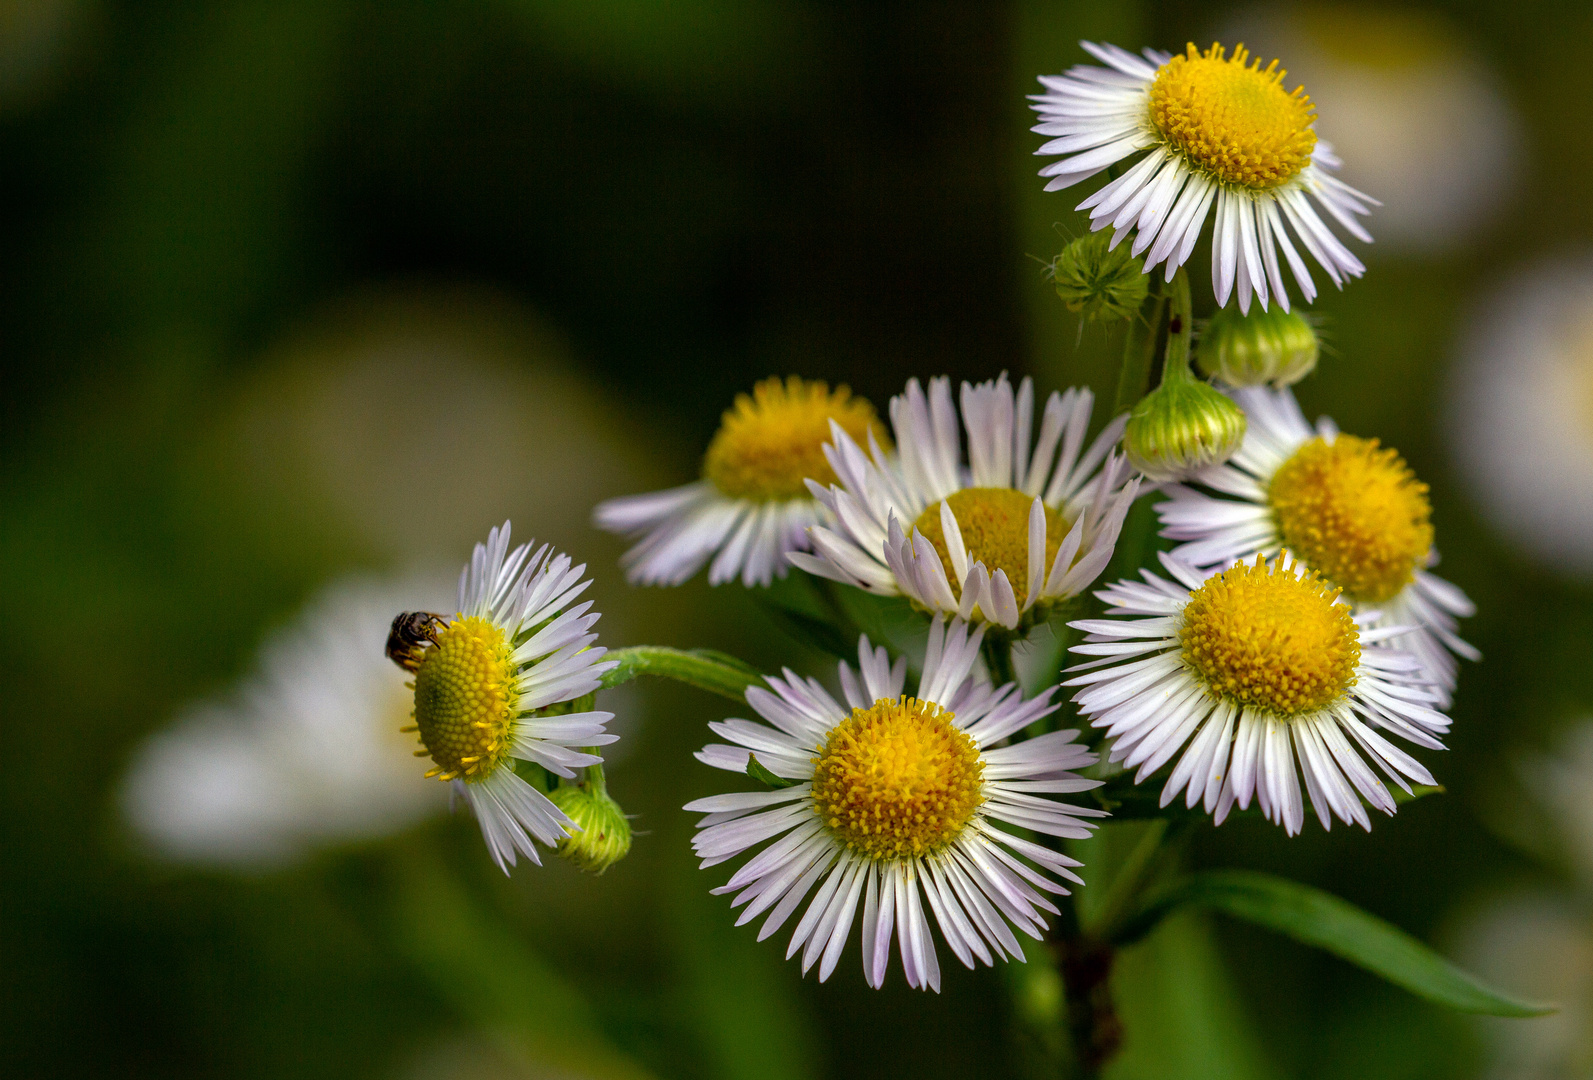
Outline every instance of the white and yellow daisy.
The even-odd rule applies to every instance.
[[[1094,754],[1075,742],[1077,731],[1054,732],[1002,747],[1008,737],[1055,710],[1051,689],[1028,701],[1014,683],[997,688],[974,674],[983,630],[935,618],[916,698],[904,696],[905,664],[861,639],[858,669],[839,664],[846,705],[839,704],[817,681],[787,672],[747,691],[747,702],[768,724],[733,718],[709,726],[735,745],[709,744],[696,757],[713,767],[746,774],[751,756],[767,771],[796,783],[783,789],[720,795],[691,802],[684,809],[705,814],[693,843],[705,869],[735,857],[765,841],[775,840],[739,869],[716,894],[736,893],[740,926],[767,912],[759,940],[777,932],[813,892],[788,946],[787,957],[801,950],[804,974],[818,960],[820,981],[832,974],[862,902],[861,945],[865,979],[876,989],[884,983],[895,932],[907,982],[911,987],[940,989],[940,973],[925,901],[951,950],[965,966],[1024,956],[1012,927],[1040,940],[1046,912],[1058,911],[1042,893],[1067,893],[1053,876],[1080,882],[1071,869],[1081,864],[1007,829],[1083,839],[1103,811],[1065,805],[1043,796],[1098,787],[1072,771],[1093,763]]]
[[[1162,790],[1163,807],[1184,791],[1189,809],[1200,803],[1219,825],[1235,805],[1247,809],[1254,796],[1266,817],[1296,835],[1305,820],[1299,777],[1325,830],[1334,817],[1371,829],[1364,802],[1393,815],[1397,804],[1367,761],[1408,792],[1408,781],[1435,783],[1426,767],[1378,733],[1380,728],[1426,748],[1442,749],[1437,736],[1449,728],[1415,655],[1382,645],[1406,628],[1373,628],[1341,601],[1337,590],[1285,554],[1269,562],[1260,557],[1208,576],[1173,556],[1161,556],[1174,581],[1143,570],[1144,582],[1120,581],[1097,593],[1115,617],[1071,622],[1089,636],[1073,652],[1106,658],[1080,665],[1064,684],[1082,687],[1073,700],[1112,740],[1110,759],[1136,771],[1139,784],[1183,751]]]
[[[1481,655],[1458,635],[1458,620],[1475,612],[1462,590],[1427,570],[1437,562],[1427,490],[1396,451],[1371,440],[1340,433],[1325,417],[1312,429],[1290,391],[1257,387],[1232,391],[1249,419],[1248,433],[1238,452],[1226,464],[1207,469],[1192,480],[1226,497],[1215,497],[1181,485],[1167,488],[1168,500],[1157,505],[1165,536],[1184,541],[1173,553],[1193,566],[1212,569],[1259,553],[1270,557],[1285,548],[1342,591],[1358,613],[1380,612],[1370,625],[1414,627],[1400,645],[1419,657],[1446,708],[1456,683],[1459,655],[1475,661]]]
[[[1147,270],[1165,262],[1167,279],[1189,258],[1209,212],[1215,207],[1212,274],[1219,307],[1236,291],[1240,308],[1247,311],[1253,294],[1264,309],[1271,298],[1288,310],[1289,300],[1279,262],[1280,249],[1304,298],[1313,300],[1317,290],[1290,232],[1338,287],[1365,269],[1318,215],[1312,200],[1347,232],[1368,243],[1372,238],[1355,219],[1376,202],[1331,175],[1340,162],[1314,132],[1315,110],[1302,88],[1286,91],[1276,60],[1264,69],[1240,45],[1231,57],[1216,43],[1203,54],[1191,44],[1182,56],[1145,49],[1142,59],[1116,46],[1082,42],[1084,48],[1108,67],[1080,65],[1059,76],[1039,78],[1046,92],[1031,97],[1041,122],[1032,130],[1052,138],[1035,153],[1066,156],[1040,170],[1049,191],[1068,187],[1137,154],[1142,158],[1079,205],[1091,212],[1092,229],[1114,228],[1114,245],[1134,231],[1133,253],[1144,253]]]
[[[828,489],[811,482],[813,493],[834,516],[835,525],[812,528],[814,553],[791,553],[790,561],[804,570],[882,595],[903,595],[927,610],[1019,630],[1044,617],[1056,603],[1080,594],[1104,570],[1139,484],[1122,457],[1112,451],[1127,417],[1116,418],[1083,450],[1094,397],[1086,388],[1049,396],[1037,439],[1033,439],[1033,385],[1026,377],[1015,394],[1005,374],[995,381],[961,387],[962,423],[968,433],[968,461],[963,465],[958,417],[947,378],[931,379],[927,397],[915,378],[891,403],[890,414],[898,449],[892,457],[872,442],[868,454],[841,428],[825,452],[840,482]]]
[[[582,579],[586,566],[572,566],[570,556],[525,544],[509,551],[510,527],[507,521],[478,546],[460,578],[457,612],[436,630],[435,640],[414,651],[414,732],[434,765],[425,775],[445,781],[473,810],[493,859],[507,873],[520,853],[541,864],[531,838],[552,847],[577,827],[547,796],[516,773],[515,760],[530,761],[559,776],[574,778],[574,769],[599,763],[601,757],[569,748],[604,746],[617,738],[603,729],[614,714],[600,711],[560,712],[561,707],[597,690],[601,676],[614,666],[589,630],[599,619],[590,602],[569,606],[591,583]]]
[[[805,381],[794,376],[784,381],[775,377],[756,384],[752,396],[741,394],[727,412],[704,457],[702,481],[663,491],[608,500],[596,508],[593,521],[604,530],[642,539],[622,557],[630,581],[648,585],[680,585],[712,558],[708,578],[714,586],[740,577],[745,586],[764,586],[787,573],[787,553],[809,550],[808,529],[826,519],[824,509],[808,491],[806,480],[833,483],[835,476],[822,451],[834,423],[855,439],[885,439],[873,406],[840,385],[832,391],[821,381]]]
[[[299,615],[264,643],[253,670],[232,693],[185,708],[172,725],[154,734],[134,755],[120,792],[121,808],[132,830],[152,852],[170,860],[250,870],[289,864],[320,848],[390,835],[448,806],[443,791],[421,779],[400,726],[407,723],[412,704],[403,673],[384,657],[380,646],[396,606],[407,602],[444,603],[451,590],[445,579],[392,582],[355,578],[334,582],[309,601]]]

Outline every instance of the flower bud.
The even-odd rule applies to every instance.
[[[1203,373],[1233,386],[1244,387],[1269,383],[1277,387],[1292,385],[1314,369],[1319,355],[1319,344],[1316,332],[1307,318],[1274,305],[1269,311],[1254,310],[1247,315],[1232,307],[1222,309],[1209,321],[1198,342],[1196,360]]]
[[[1141,259],[1132,255],[1128,244],[1121,244],[1114,250],[1109,249],[1111,233],[1099,230],[1074,240],[1051,263],[1048,273],[1068,310],[1081,313],[1088,320],[1117,320],[1134,318],[1148,294],[1149,282]]]
[[[586,872],[600,874],[627,855],[632,844],[632,830],[622,810],[603,788],[587,782],[576,785],[561,785],[548,796],[580,829],[561,840],[556,849],[558,855],[569,860]]]
[[[1214,388],[1184,372],[1180,377],[1169,379],[1135,405],[1123,435],[1123,448],[1130,464],[1153,482],[1178,480],[1230,458],[1241,444],[1246,430],[1246,418],[1239,406]]]

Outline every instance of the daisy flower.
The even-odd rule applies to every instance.
[[[810,482],[813,493],[835,517],[835,525],[812,528],[814,553],[791,553],[790,562],[809,572],[887,596],[902,595],[930,611],[1022,631],[1047,616],[1056,603],[1081,593],[1103,571],[1139,485],[1121,456],[1110,452],[1128,418],[1115,419],[1081,455],[1094,397],[1086,388],[1050,395],[1033,443],[1033,383],[1025,377],[1016,394],[1004,374],[997,381],[961,387],[962,419],[968,433],[968,462],[963,464],[958,418],[946,377],[931,380],[927,397],[915,378],[889,408],[899,452],[893,458],[872,442],[866,455],[849,433],[839,429],[825,452],[840,482],[828,488]]]
[[[740,926],[767,912],[759,940],[778,931],[812,892],[786,953],[801,951],[803,972],[819,961],[821,982],[832,974],[862,902],[861,947],[865,979],[876,989],[885,981],[893,932],[909,986],[940,989],[940,973],[925,903],[950,948],[964,966],[1024,957],[1012,927],[1040,939],[1046,913],[1058,910],[1042,894],[1067,892],[1051,875],[1078,882],[1074,861],[1009,829],[1082,839],[1105,812],[1059,804],[1044,795],[1084,791],[1099,785],[1072,772],[1095,760],[1070,729],[1003,746],[1005,739],[1055,710],[1051,689],[1026,702],[1015,683],[996,688],[973,675],[984,630],[935,619],[916,698],[904,696],[905,663],[860,640],[858,669],[839,664],[844,706],[815,681],[787,672],[747,691],[747,702],[768,724],[733,718],[709,726],[733,745],[711,744],[696,755],[707,765],[746,774],[750,759],[793,785],[772,791],[726,794],[694,801],[684,809],[705,814],[693,844],[706,869],[773,839],[716,893],[736,893]]]
[[[1245,810],[1254,796],[1266,817],[1296,835],[1305,820],[1299,778],[1325,830],[1333,817],[1371,829],[1364,802],[1393,815],[1397,804],[1368,762],[1408,792],[1408,780],[1432,785],[1429,770],[1378,732],[1382,729],[1434,750],[1451,721],[1432,707],[1436,699],[1415,656],[1380,644],[1406,631],[1400,627],[1372,628],[1368,616],[1356,616],[1327,582],[1285,554],[1269,562],[1262,558],[1207,576],[1173,556],[1161,556],[1174,581],[1143,570],[1144,582],[1121,581],[1097,593],[1116,617],[1070,623],[1089,636],[1075,653],[1103,657],[1074,669],[1083,672],[1063,684],[1082,687],[1073,700],[1112,740],[1110,760],[1136,770],[1136,784],[1178,756],[1160,797],[1164,807],[1184,791],[1189,809],[1200,803],[1219,825],[1235,804]]]
[[[745,586],[764,586],[787,573],[787,553],[808,550],[808,528],[825,520],[823,508],[808,491],[806,480],[830,484],[836,479],[823,451],[833,423],[853,438],[884,440],[885,434],[872,405],[841,385],[831,391],[824,382],[772,378],[756,384],[752,396],[739,395],[709,445],[703,464],[703,480],[659,492],[609,500],[596,507],[593,521],[604,530],[641,539],[621,559],[633,584],[678,586],[710,560],[708,579],[714,586],[740,577]]]
[[[1312,201],[1355,238],[1372,240],[1355,218],[1376,202],[1331,175],[1339,161],[1314,131],[1315,109],[1302,89],[1286,90],[1276,61],[1264,69],[1240,45],[1231,57],[1216,43],[1203,54],[1191,44],[1182,56],[1146,49],[1141,58],[1115,46],[1083,42],[1083,47],[1108,67],[1080,65],[1059,76],[1039,78],[1046,92],[1031,97],[1041,122],[1031,130],[1052,138],[1035,153],[1063,157],[1041,169],[1049,191],[1068,187],[1126,159],[1143,154],[1137,162],[1078,205],[1091,213],[1092,229],[1114,228],[1113,246],[1134,231],[1133,254],[1145,253],[1146,270],[1165,262],[1167,280],[1188,259],[1210,212],[1215,208],[1212,275],[1219,307],[1237,290],[1239,307],[1247,312],[1252,294],[1265,309],[1271,296],[1287,311],[1289,300],[1280,267],[1280,250],[1305,300],[1314,299],[1317,289],[1290,233],[1338,287],[1365,268],[1321,219]]]
[[[1249,388],[1231,392],[1250,420],[1246,438],[1232,460],[1196,475],[1194,481],[1224,496],[1214,497],[1184,486],[1167,488],[1168,500],[1157,505],[1165,537],[1186,541],[1173,554],[1192,565],[1211,569],[1259,553],[1270,557],[1285,548],[1341,590],[1358,613],[1381,612],[1372,625],[1399,625],[1415,628],[1400,644],[1419,658],[1446,708],[1457,679],[1458,656],[1478,660],[1481,654],[1458,636],[1458,619],[1472,615],[1475,608],[1459,588],[1427,571],[1436,561],[1427,490],[1396,451],[1371,440],[1343,434],[1325,417],[1312,429],[1290,391]]]
[[[1466,336],[1466,354],[1453,369],[1447,430],[1453,451],[1489,523],[1544,567],[1584,578],[1593,577],[1593,256],[1585,253],[1534,265],[1501,288]]]
[[[250,869],[288,864],[324,846],[386,836],[447,807],[442,792],[419,777],[400,726],[408,722],[412,701],[403,676],[377,647],[388,629],[394,607],[416,597],[443,602],[450,587],[425,579],[399,583],[349,578],[329,585],[262,646],[252,671],[232,693],[185,708],[172,725],[152,736],[135,754],[121,788],[122,813],[136,834],[161,856],[178,861]]]
[[[414,672],[413,727],[422,746],[415,756],[429,756],[434,766],[424,775],[446,781],[474,812],[492,857],[506,873],[520,853],[541,864],[531,838],[553,847],[577,828],[569,817],[515,771],[515,760],[530,761],[559,776],[574,778],[574,769],[599,763],[601,757],[569,748],[611,744],[617,737],[603,731],[613,713],[594,711],[561,711],[561,707],[597,690],[601,676],[614,666],[589,630],[599,617],[588,602],[569,606],[591,584],[568,556],[526,544],[509,551],[510,527],[507,521],[478,546],[460,578],[457,614],[441,621],[434,640],[415,649],[409,665]]]

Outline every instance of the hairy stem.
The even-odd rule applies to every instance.
[[[749,665],[733,657],[710,650],[685,650],[668,647],[643,645],[617,649],[609,652],[606,659],[618,661],[618,665],[603,676],[601,686],[607,688],[618,686],[640,675],[648,675],[667,678],[738,701],[743,701],[746,689],[761,680],[761,675]]]

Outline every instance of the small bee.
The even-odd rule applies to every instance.
[[[443,616],[427,612],[404,612],[394,618],[386,646],[386,656],[406,671],[414,673],[419,666],[420,652],[426,644],[435,644],[438,630],[446,623]]]

